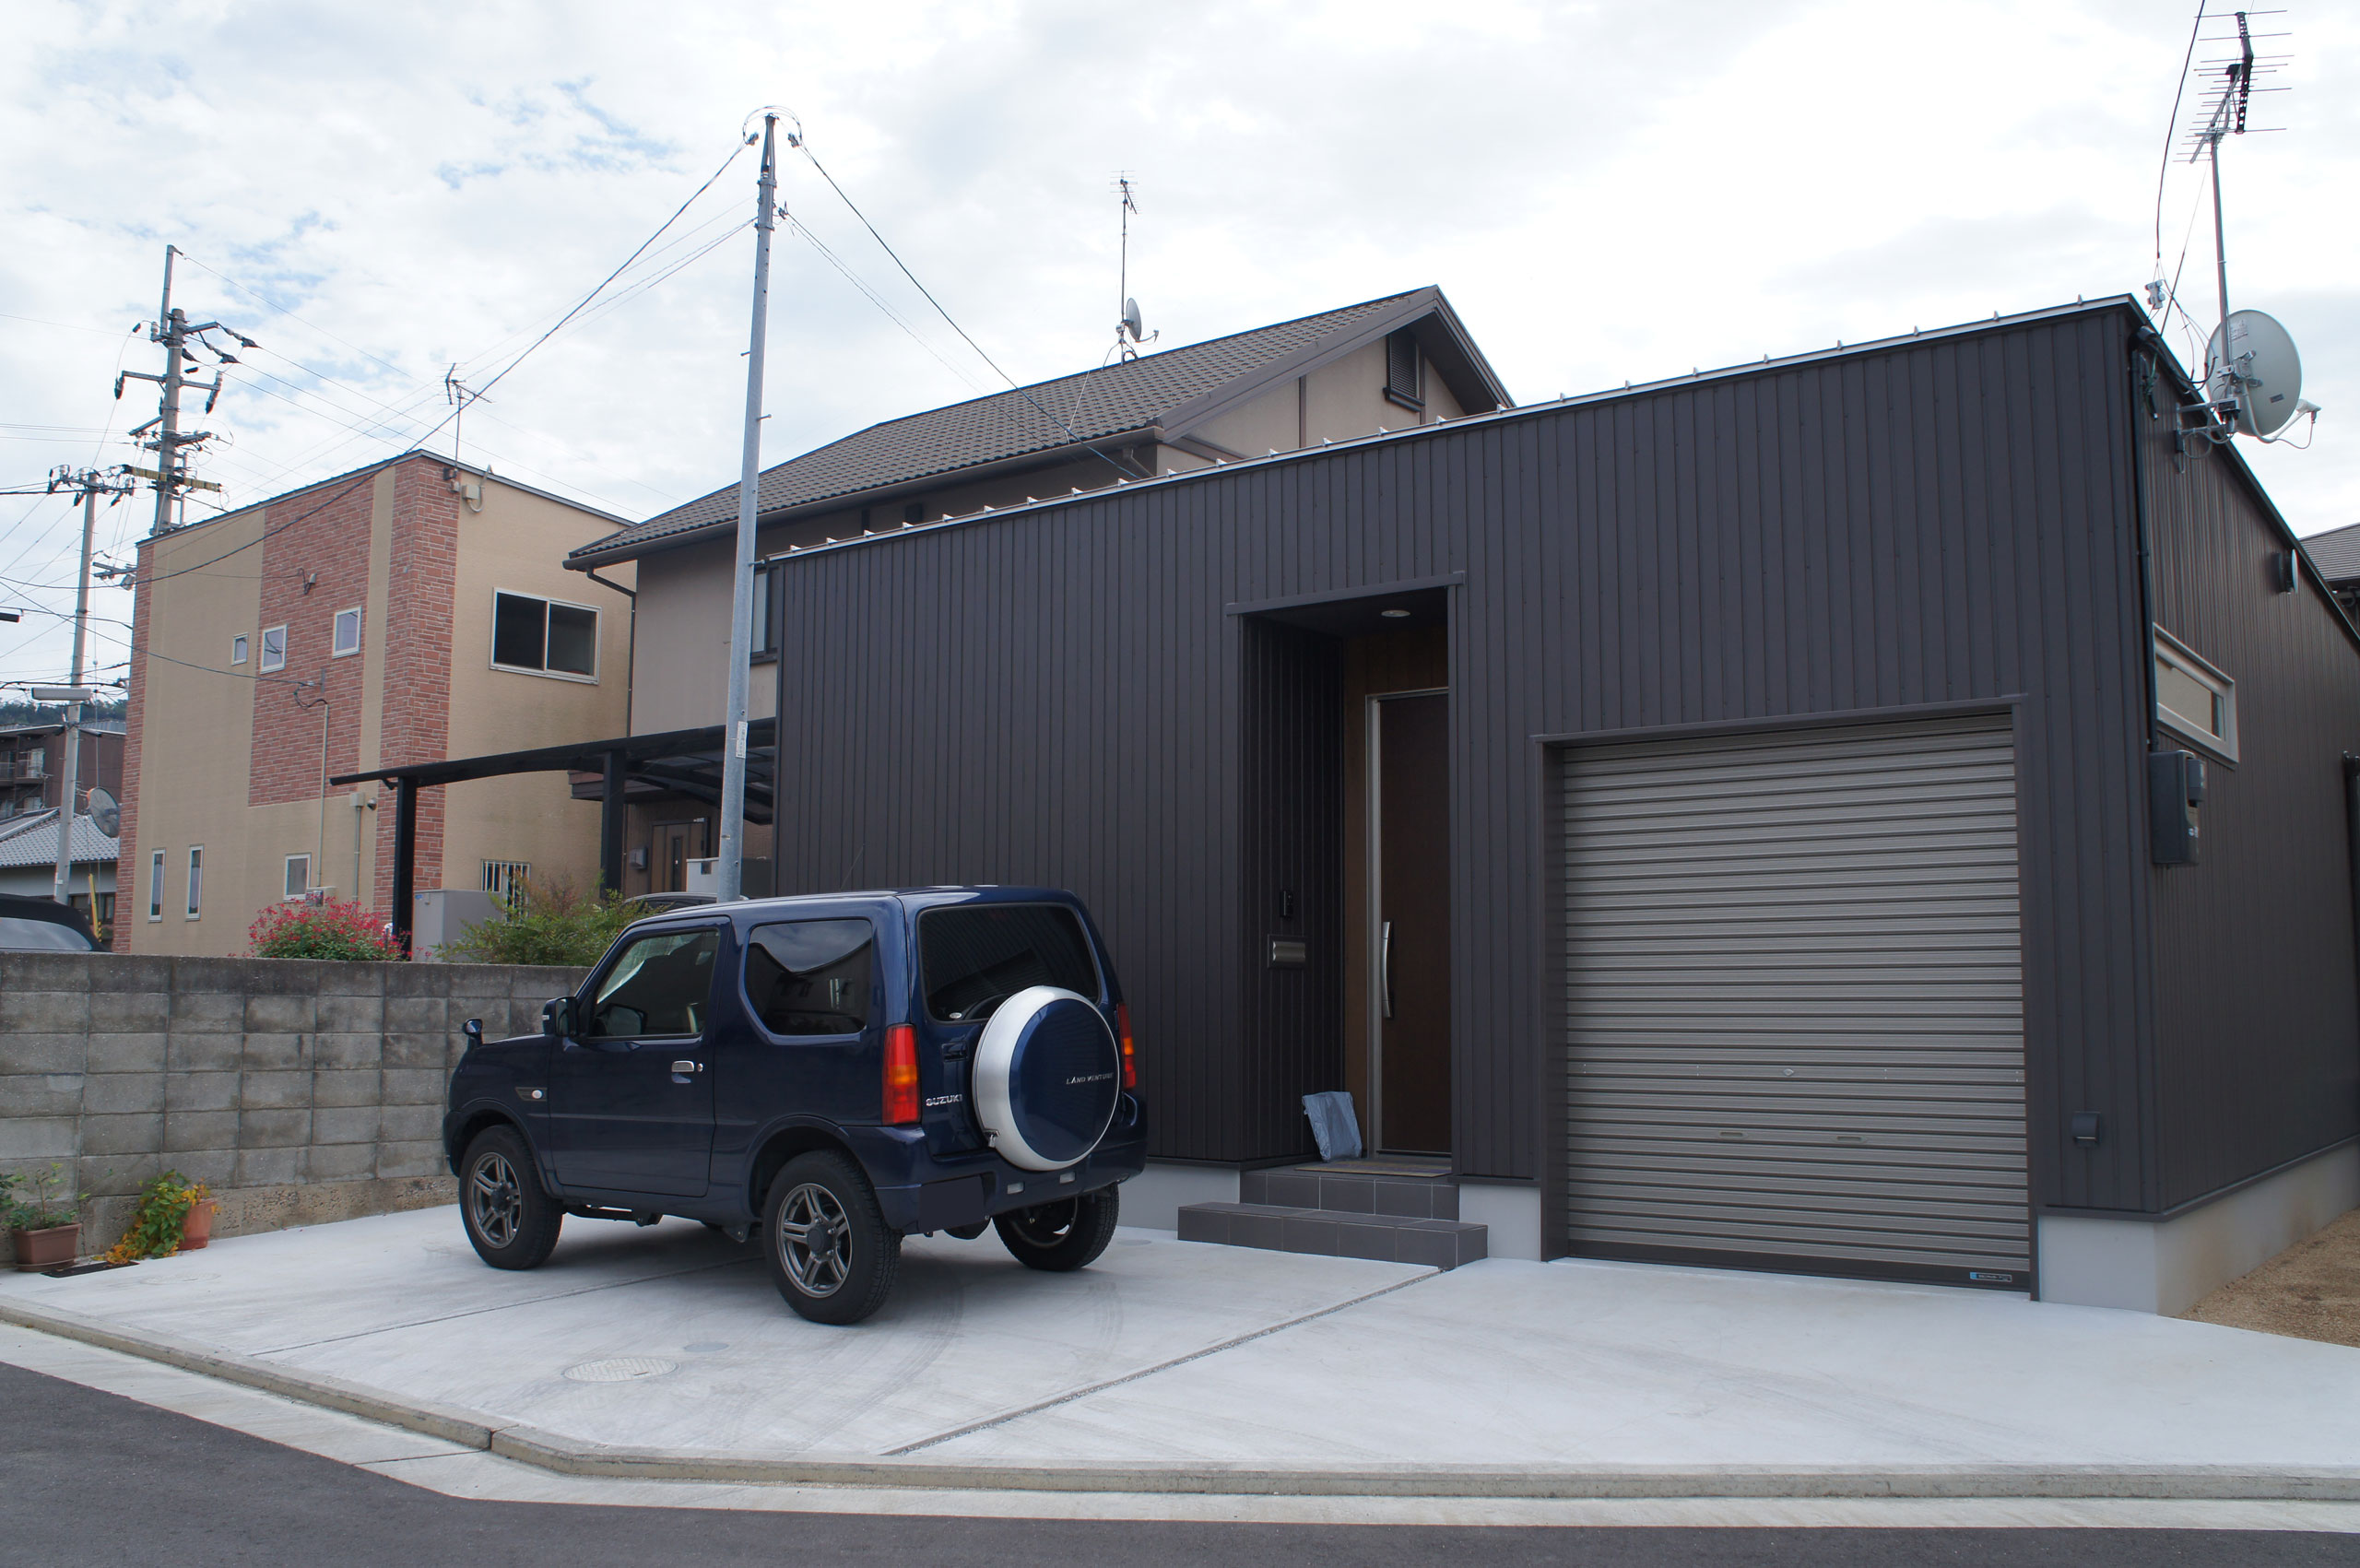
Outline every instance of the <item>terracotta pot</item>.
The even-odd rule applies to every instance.
[[[180,1246],[183,1251],[201,1250],[208,1244],[217,1205],[216,1201],[208,1198],[195,1203],[184,1217]]]
[[[17,1267],[19,1271],[36,1271],[73,1263],[77,1256],[81,1225],[77,1222],[41,1230],[16,1230],[11,1232],[16,1251]]]

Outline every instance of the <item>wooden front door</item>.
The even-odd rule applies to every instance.
[[[1373,699],[1370,716],[1374,755],[1371,819],[1375,826],[1373,942],[1376,1148],[1383,1152],[1447,1154],[1451,1148],[1449,842],[1446,693]]]

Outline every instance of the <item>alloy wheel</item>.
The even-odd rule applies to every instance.
[[[843,1287],[848,1278],[852,1263],[851,1224],[843,1204],[828,1187],[807,1182],[793,1188],[778,1210],[778,1250],[781,1262],[798,1290],[812,1297],[828,1297]]]
[[[476,1161],[469,1182],[468,1197],[470,1216],[485,1242],[495,1249],[508,1247],[516,1238],[523,1222],[523,1197],[521,1184],[513,1168],[502,1153],[489,1152]]]

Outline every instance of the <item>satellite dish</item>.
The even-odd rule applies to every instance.
[[[88,794],[88,813],[94,825],[104,835],[111,838],[119,836],[121,823],[119,804],[110,793],[100,788],[93,788]]]
[[[1133,342],[1142,341],[1143,323],[1142,313],[1135,298],[1126,298],[1124,304],[1122,328]]]
[[[2236,428],[2243,434],[2272,437],[2297,414],[2301,399],[2301,367],[2295,346],[2283,326],[2265,312],[2248,310],[2232,312],[2226,324],[2228,348],[2225,358],[2222,351],[2222,333],[2217,329],[2207,348],[2211,365],[2234,370],[2238,378]]]

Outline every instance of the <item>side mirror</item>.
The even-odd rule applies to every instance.
[[[469,1050],[483,1043],[483,1020],[479,1018],[471,1018],[463,1022],[462,1032],[467,1042]]]
[[[563,1040],[573,1032],[572,1002],[572,996],[560,996],[545,1002],[542,1017],[542,1032],[549,1039]]]

